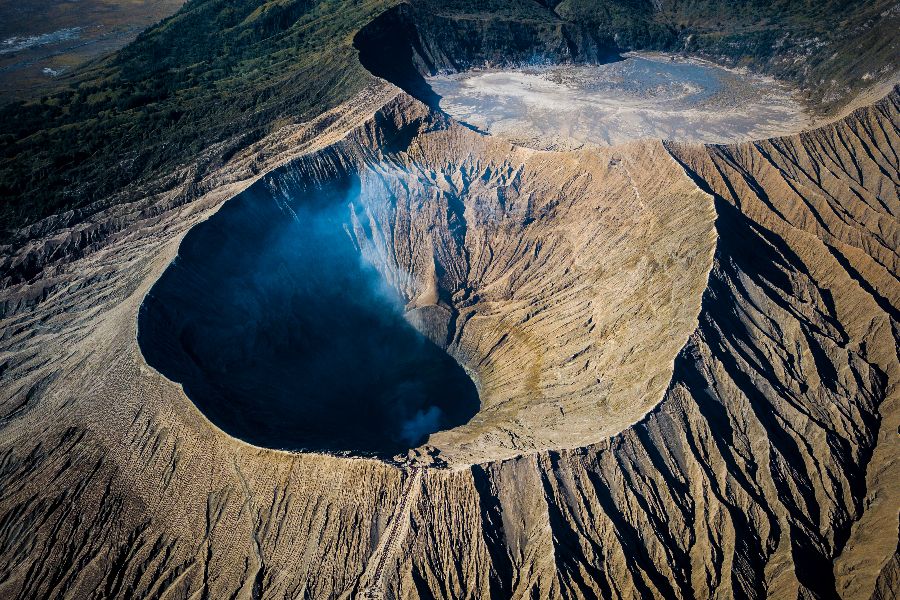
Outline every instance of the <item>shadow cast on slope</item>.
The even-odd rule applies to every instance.
[[[352,214],[359,213],[357,183],[352,175],[326,189],[277,191],[260,183],[225,204],[217,214],[188,232],[175,259],[144,300],[139,315],[139,344],[147,362],[170,379],[183,384],[186,394],[213,423],[235,437],[265,447],[389,457],[423,443],[429,434],[465,423],[479,410],[477,390],[462,368],[446,353],[415,330],[404,317],[404,301],[361,256],[353,233]]]

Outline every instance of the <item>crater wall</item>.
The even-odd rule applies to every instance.
[[[536,3],[530,16],[513,11],[506,15],[451,12],[444,14],[431,5],[402,3],[384,13],[360,30],[353,40],[362,65],[373,74],[397,85],[413,96],[435,108],[437,99],[422,76],[446,72],[460,72],[476,67],[513,65],[537,62],[577,62],[597,64],[616,58],[619,49],[612,38],[590,27],[564,21]]]
[[[498,399],[497,418],[515,432],[515,397],[544,412],[535,429],[577,431],[578,421],[551,420],[579,386],[589,390],[593,374],[584,364],[607,366],[608,402],[638,422],[618,424],[607,437],[568,451],[540,449],[542,440],[489,439],[482,431],[461,429],[436,443],[460,468],[407,471],[380,462],[280,452],[246,445],[214,429],[177,386],[145,366],[136,343],[136,317],[141,300],[173,257],[184,232],[213,212],[230,195],[212,182],[202,199],[107,215],[127,222],[91,253],[55,264],[37,280],[4,288],[0,438],[0,595],[13,598],[86,597],[354,597],[376,582],[387,597],[893,597],[896,589],[899,282],[896,274],[900,123],[897,93],[839,122],[799,136],[728,146],[642,144],[606,151],[554,154],[514,148],[444,121],[421,104],[384,87],[375,116],[345,111],[331,116],[339,127],[299,132],[290,142],[313,153],[285,166],[276,177],[324,181],[333,175],[327,164],[350,165],[374,195],[360,221],[367,253],[383,259],[386,281],[395,264],[418,276],[396,277],[416,324],[479,376],[483,397]],[[533,278],[554,260],[553,283]],[[490,451],[498,459],[467,466]],[[703,269],[678,269],[679,259]]]
[[[712,198],[698,189],[659,143],[636,144],[603,152],[534,152],[474,133],[432,112],[408,97],[392,103],[358,135],[334,147],[303,158],[269,175],[244,202],[274,203],[303,219],[310,217],[297,199],[334,185],[352,173],[359,189],[341,213],[362,258],[402,300],[407,319],[463,366],[477,384],[481,410],[465,424],[430,437],[430,451],[451,464],[482,462],[546,448],[576,448],[614,434],[638,419],[662,398],[676,355],[694,327],[715,244]],[[347,363],[348,373],[362,367]]]

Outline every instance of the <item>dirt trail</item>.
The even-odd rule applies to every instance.
[[[360,581],[360,589],[365,590],[357,597],[364,598],[380,598],[384,597],[383,582],[384,568],[389,559],[393,557],[399,545],[406,536],[409,529],[409,514],[410,500],[419,493],[421,489],[422,475],[426,469],[419,467],[413,467],[409,478],[390,521],[387,532],[379,542]]]

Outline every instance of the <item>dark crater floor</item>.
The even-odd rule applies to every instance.
[[[186,394],[213,423],[231,435],[257,445],[275,448],[389,457],[422,444],[430,433],[466,423],[480,408],[476,388],[462,368],[440,348],[424,337],[403,318],[403,300],[383,282],[377,271],[362,259],[349,226],[355,200],[352,181],[335,188],[276,199],[261,183],[226,203],[218,213],[186,234],[177,257],[145,298],[139,316],[139,343],[147,363],[172,380],[183,384]]]

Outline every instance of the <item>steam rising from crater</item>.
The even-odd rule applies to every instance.
[[[473,464],[540,448],[577,448],[623,429],[657,403],[671,372],[672,360],[693,328],[713,254],[713,206],[660,144],[637,144],[624,149],[552,154],[531,152],[459,127],[406,95],[395,100],[403,110],[352,136],[335,149],[307,155],[274,172],[187,234],[177,259],[147,296],[139,324],[141,345],[148,362],[172,380],[183,383],[188,395],[213,422],[235,435],[264,446],[391,456],[426,442],[445,464]]]
[[[148,363],[184,387],[187,394],[211,421],[230,434],[256,444],[270,447],[389,456],[421,444],[432,432],[465,423],[479,409],[475,386],[453,359],[414,329],[404,318],[404,300],[363,255],[353,229],[358,207],[359,186],[350,176],[321,189],[254,187],[227,203],[219,213],[187,234],[177,258],[146,298],[139,317],[140,344]]]

